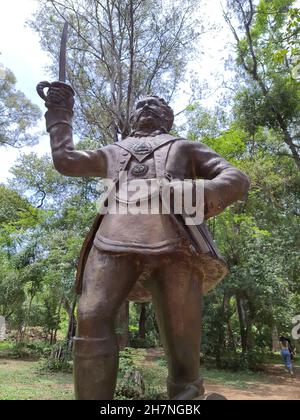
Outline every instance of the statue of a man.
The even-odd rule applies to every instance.
[[[204,223],[193,228],[185,226],[180,215],[168,214],[109,214],[98,215],[82,249],[77,276],[77,290],[79,294],[77,335],[74,339],[74,366],[76,399],[113,399],[116,384],[118,365],[118,347],[115,329],[115,321],[118,310],[124,301],[131,297],[144,298],[143,291],[151,295],[168,363],[167,395],[171,399],[187,391],[200,395],[204,392],[202,380],[199,376],[199,363],[201,328],[202,296],[224,278],[227,272],[226,264],[218,252]],[[53,161],[56,169],[63,175],[111,178],[120,190],[122,182],[118,177],[123,170],[127,172],[127,182],[137,179],[152,180],[157,178],[171,180],[204,180],[205,220],[222,212],[227,206],[244,197],[249,187],[249,180],[245,175],[204,144],[174,137],[169,134],[174,120],[173,111],[162,98],[150,95],[137,102],[131,118],[132,130],[130,136],[123,140],[92,151],[75,151],[72,136],[72,125],[74,94],[72,88],[60,81],[50,85],[46,100],[47,111],[46,116],[47,130],[50,134]]]

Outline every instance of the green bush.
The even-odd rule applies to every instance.
[[[51,352],[51,347],[49,344],[42,341],[31,342],[27,342],[23,341],[25,342],[15,342],[11,344],[9,353],[15,358],[30,358],[47,357]]]
[[[40,363],[39,370],[42,372],[57,372],[72,373],[73,369],[73,364],[71,360],[52,358],[54,357],[50,357],[48,358],[42,359]]]
[[[58,342],[51,347],[51,352],[41,362],[40,366],[40,370],[44,371],[57,372],[62,372],[71,373],[73,369],[72,354],[71,350],[68,345],[65,341],[61,342]]]
[[[144,396],[145,390],[144,380],[140,370],[136,368],[136,363],[144,358],[143,350],[142,352],[132,348],[126,348],[120,352],[119,359],[119,370],[118,381],[115,395],[117,399],[140,399]]]
[[[228,351],[223,351],[219,360],[218,361],[218,368],[223,369],[234,371],[250,370],[255,371],[262,371],[265,358],[265,354],[261,352],[248,350],[249,351],[245,353],[240,352]],[[207,367],[216,367],[215,361],[213,358],[205,357],[205,361],[204,365]]]

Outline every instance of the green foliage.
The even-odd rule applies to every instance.
[[[41,115],[41,113],[38,107],[30,102],[22,92],[16,89],[16,79],[14,75],[10,70],[6,69],[0,64],[0,146],[5,146],[5,145],[17,147],[33,144],[37,142],[37,135],[32,134],[32,129]]]
[[[187,127],[189,139],[201,140],[247,174],[251,181],[251,190],[243,202],[237,203],[209,223],[213,236],[229,265],[230,273],[224,281],[205,298],[202,345],[205,361],[213,358],[219,367],[228,367],[232,369],[257,369],[270,350],[276,343],[276,337],[282,330],[289,334],[292,328],[292,316],[299,312],[299,211],[299,176],[294,166],[298,163],[297,153],[293,153],[293,145],[297,148],[299,115],[299,84],[289,69],[286,54],[290,54],[289,42],[295,47],[296,35],[286,23],[291,16],[295,19],[294,1],[279,1],[273,2],[260,1],[252,16],[249,6],[252,2],[229,1],[226,18],[234,30],[233,22],[239,21],[235,36],[240,38],[237,44],[237,82],[232,85],[236,92],[232,105],[233,113],[227,121],[217,108],[210,113],[196,104],[190,108]]]
[[[65,341],[62,342],[58,341],[53,345],[48,352],[44,354],[44,358],[41,360],[39,368],[41,372],[58,372],[71,373],[73,370],[72,353],[67,342]]]
[[[144,354],[133,349],[129,348],[125,348],[124,350],[120,352],[119,361],[119,378],[116,391],[116,395],[117,399],[139,399],[143,396],[144,390],[144,384],[143,379],[139,370],[137,369],[136,364],[140,362],[144,358]]]
[[[116,393],[116,399],[133,399],[158,400],[163,400],[167,399],[166,392],[166,387],[167,369],[165,363],[165,359],[157,358],[153,361],[149,362],[145,362],[146,350],[127,348],[124,351],[120,352],[120,362],[119,375]],[[142,379],[138,383],[134,378]]]
[[[129,331],[130,345],[135,348],[148,348],[160,346],[160,339],[155,319],[154,311],[151,303],[138,303],[130,302],[129,313]],[[141,311],[144,307],[144,334],[141,334]]]
[[[51,349],[48,342],[38,341],[33,341],[31,342],[23,341],[21,342],[14,342],[10,345],[9,349],[9,353],[12,357],[17,358],[23,359],[28,358],[34,358],[34,359],[42,357],[46,357],[50,355]]]
[[[236,86],[237,94],[234,109],[236,116],[242,127],[253,137],[261,127],[273,129],[281,139],[282,147],[282,152],[294,159],[298,169],[300,168],[299,142],[299,132],[298,128],[300,120],[299,96],[300,94],[298,57],[299,39],[299,30],[298,11],[295,0],[281,0],[275,1],[261,0],[257,3],[251,0],[243,2],[235,0],[228,0],[228,8],[224,15],[234,35],[236,43],[237,59],[236,63],[239,69]]]
[[[73,369],[73,367],[71,361],[64,359],[59,359],[51,357],[47,357],[40,362],[40,364],[39,368],[41,372],[57,372],[68,373],[72,373]]]
[[[234,163],[244,155],[246,151],[246,139],[247,135],[244,131],[237,127],[233,126],[231,129],[224,131],[221,135],[216,138],[211,139],[205,139],[205,143],[226,159],[234,162]]]
[[[299,176],[295,166],[297,162],[300,114],[300,100],[299,81],[293,74],[289,58],[299,54],[299,14],[294,2],[285,0],[259,1],[248,27],[240,6],[247,7],[251,2],[231,0],[227,17],[238,20],[237,62],[232,62],[239,75],[231,87],[236,94],[230,108],[221,103],[211,110],[195,102],[187,108],[187,122],[182,129],[189,140],[202,141],[247,174],[251,181],[251,189],[244,201],[235,204],[209,223],[213,236],[229,265],[230,273],[219,286],[205,297],[202,346],[203,357],[206,362],[213,360],[218,366],[233,369],[255,369],[270,352],[278,334],[291,331],[291,316],[298,314],[300,306],[299,255]],[[17,336],[23,340],[29,327],[39,325],[45,336],[54,342],[60,329],[65,333],[75,307],[75,298],[73,288],[77,260],[82,242],[96,212],[97,180],[88,178],[65,178],[55,171],[50,156],[38,157],[34,152],[21,157],[12,169],[13,177],[8,186],[0,185],[0,314],[6,316],[11,327],[17,330]],[[80,149],[92,149],[112,138],[111,106],[115,92],[104,88],[111,82],[103,62],[93,59],[92,50],[88,51],[87,62],[83,60],[82,48],[87,45],[71,32],[69,60],[75,65],[69,77],[76,85],[82,109],[79,120],[80,131],[91,135],[76,145]],[[186,44],[179,45],[172,51],[168,50],[170,30],[177,28],[178,22],[174,21],[184,9],[172,17],[169,10],[160,15],[158,2],[147,18],[149,32],[137,33],[137,44],[144,46],[147,39],[154,49],[151,53],[141,52],[143,65],[136,67],[134,92],[128,105],[126,99],[127,76],[123,80],[120,116],[140,93],[143,86],[155,88],[158,94],[171,93],[184,74]],[[158,346],[160,341],[152,304],[145,304],[143,316],[141,304],[130,304],[129,328],[131,345],[137,347]],[[53,25],[58,28],[62,21],[53,11],[53,2],[42,2],[35,25],[43,36],[45,50],[54,51],[60,31],[53,31]],[[135,383],[128,385],[124,377],[135,371],[134,359],[137,355],[127,350],[121,354],[120,365],[121,380],[119,397],[136,395]],[[71,368],[68,350],[59,343],[51,357],[44,362],[46,368],[54,371]],[[5,72],[3,88],[6,105],[13,107],[16,97],[7,93],[13,88],[15,81],[11,73]],[[150,81],[146,57],[153,70],[155,54],[169,52],[165,62],[159,62],[160,69]],[[23,343],[16,347],[16,353],[36,352]],[[196,36],[188,24],[180,40]],[[122,76],[128,75],[128,55],[123,60]],[[139,20],[152,3],[141,6]],[[79,21],[80,28],[87,37],[90,32]],[[163,395],[163,391],[154,387],[153,395]],[[141,370],[142,374],[149,375],[150,383],[155,382],[154,376]],[[29,128],[21,120],[21,134]],[[91,42],[97,42],[97,35],[91,32]],[[162,37],[162,44],[156,44],[157,36]],[[169,26],[164,25],[168,15],[171,20]],[[61,348],[64,357],[56,357]],[[121,54],[128,52],[127,44]],[[153,33],[157,23],[158,33]]]
[[[166,2],[129,0],[122,0],[102,2],[86,0],[79,3],[75,0],[51,1],[42,0],[31,25],[40,35],[42,48],[53,56],[53,65],[51,69],[56,78],[57,56],[62,20],[70,21],[70,41],[68,47],[69,62],[68,77],[74,88],[78,97],[78,117],[75,122],[77,130],[85,137],[90,137],[102,145],[115,141],[118,132],[124,136],[129,133],[129,120],[133,106],[137,99],[143,95],[153,92],[164,97],[169,101],[185,76],[184,71],[193,52],[195,43],[203,29],[196,13],[198,1],[194,0]]]

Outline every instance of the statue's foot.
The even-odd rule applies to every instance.
[[[175,400],[191,400],[204,395],[205,390],[203,384],[203,378],[199,378],[193,382],[189,383],[179,383],[173,382],[168,379],[167,383],[168,387],[168,392],[170,399]]]

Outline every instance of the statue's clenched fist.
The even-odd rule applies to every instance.
[[[72,110],[74,105],[74,92],[73,88],[69,85],[65,83],[58,81],[51,83],[45,81],[39,83],[36,88],[38,93],[41,98],[45,100],[45,106],[48,108],[54,108],[58,107],[60,108],[64,108],[68,110]],[[43,93],[46,88],[48,88],[47,94]]]
[[[45,81],[39,83],[36,88],[37,92],[41,98],[45,101],[45,105],[48,110],[45,115],[46,121],[46,128],[49,133],[51,128],[59,124],[64,124],[69,125],[72,129],[72,123],[74,100],[74,91],[71,86],[65,83],[58,81],[51,83]],[[48,88],[47,94],[43,91]]]

